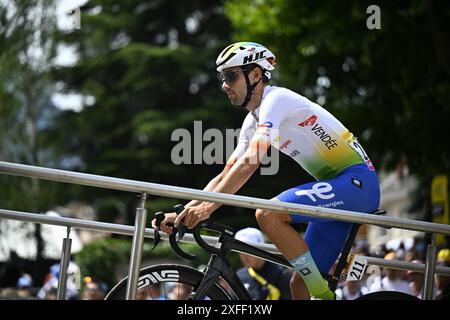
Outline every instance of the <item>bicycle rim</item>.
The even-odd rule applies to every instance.
[[[136,300],[187,300],[191,293],[195,292],[204,274],[198,270],[184,265],[166,264],[144,267],[140,272],[137,288]],[[110,291],[105,298],[105,300],[125,300],[128,277],[125,277],[116,285]],[[205,300],[231,300],[230,296],[220,284],[216,282],[208,291]]]
[[[420,299],[412,295],[400,292],[394,291],[378,291],[380,292],[375,292],[367,294],[364,295],[354,300],[420,300]]]

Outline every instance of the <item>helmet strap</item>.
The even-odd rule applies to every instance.
[[[252,85],[251,83],[250,85],[250,79],[249,81],[248,74],[249,73],[246,69],[244,72],[247,88],[247,93],[244,101],[240,106],[240,107],[245,108],[250,101],[254,90],[255,88],[258,84],[261,81],[262,77],[256,82]]]

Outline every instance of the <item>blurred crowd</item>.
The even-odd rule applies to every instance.
[[[381,291],[396,291],[412,295],[422,299],[424,294],[424,273],[419,271],[384,268],[373,265],[364,275],[363,279],[359,281],[341,281],[335,291],[337,300],[352,300],[369,293]],[[269,285],[275,286],[279,292],[278,299],[290,299],[289,277],[292,273],[289,268],[280,272],[279,266],[241,253],[240,257],[243,267],[237,273],[254,299],[274,299],[270,294]],[[426,250],[427,244],[424,238],[416,237],[385,244],[379,245],[371,249],[366,239],[355,243],[352,248],[351,253],[362,256],[379,258],[389,260],[402,261],[421,264],[425,263]],[[434,275],[433,300],[450,300],[450,276]],[[236,233],[236,238],[245,242],[264,243],[263,235],[259,230],[252,228],[246,228]],[[437,249],[436,266],[450,267],[450,249],[441,245]],[[254,276],[253,268],[261,278]]]
[[[335,293],[338,300],[352,300],[368,293],[380,291],[398,291],[424,299],[424,273],[419,271],[395,269],[371,266],[371,271],[367,270],[362,280],[358,281],[341,281]],[[239,255],[242,265],[237,274],[252,297],[258,300],[287,300],[291,299],[289,281],[293,270],[241,253]],[[374,257],[390,260],[424,264],[426,253],[426,239],[416,238],[412,241],[399,241],[395,247],[383,245],[379,245],[371,250],[365,240],[358,241],[352,248],[351,252],[361,256]],[[0,289],[0,299],[33,299],[52,300],[57,299],[57,293],[60,264],[55,264],[50,267],[42,284],[36,284],[30,274],[24,273],[17,279],[16,287]],[[73,261],[68,264],[66,292],[65,300],[103,300],[108,292],[108,287],[102,280],[92,276],[86,276],[80,280],[80,269]],[[138,290],[136,298],[140,300],[180,300],[187,299],[193,288],[179,283],[164,283],[162,284],[153,284],[143,290]],[[435,274],[434,279],[433,300],[450,300],[450,276]],[[265,243],[263,235],[259,230],[252,228],[246,228],[236,233],[236,239],[247,242],[260,243]],[[436,261],[436,266],[450,267],[450,251],[448,247],[438,246]],[[222,280],[221,285],[228,290],[229,286]]]
[[[18,299],[41,300],[56,300],[58,297],[58,285],[60,268],[60,264],[54,264],[49,269],[42,284],[36,284],[30,274],[26,273],[22,273],[17,281],[16,288],[6,288],[0,291],[0,299]],[[80,281],[80,268],[74,262],[70,262],[67,269],[67,279],[65,295],[65,300],[103,300],[108,290],[107,286],[102,280],[95,277],[86,276]]]
[[[336,292],[336,298],[342,300],[350,300],[355,299],[365,294],[380,291],[395,291],[413,295],[421,299],[424,299],[424,273],[419,271],[396,269],[383,267],[372,268],[373,272],[366,272],[361,281],[345,281],[340,283]],[[420,264],[424,264],[426,255],[426,246],[425,239],[415,238],[412,246],[409,240],[406,246],[404,242],[400,242],[396,249],[388,248],[384,245],[377,246],[373,252],[371,252],[365,241],[361,241],[352,247],[352,252],[358,255],[380,258],[387,260],[391,260],[408,262]],[[446,300],[450,299],[450,276],[435,274],[434,278],[433,299],[438,300]],[[438,250],[436,266],[450,267],[450,248],[440,246]]]

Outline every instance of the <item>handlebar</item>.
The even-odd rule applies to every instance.
[[[215,222],[210,218],[206,220],[199,223],[192,229],[192,233],[195,240],[198,245],[203,249],[208,252],[213,253],[219,253],[220,249],[210,245],[205,241],[203,239],[200,234],[200,229],[206,229],[217,232],[221,233],[221,237],[226,236],[234,237],[235,230],[229,226]],[[178,243],[182,238],[186,232],[187,228],[181,223],[178,228],[173,227],[173,231],[169,237],[169,241],[172,248],[177,254],[184,258],[191,260],[195,260],[196,256],[185,252],[179,247]],[[164,218],[165,213],[161,212],[155,213],[156,225],[159,229],[159,227]],[[174,205],[174,210],[177,215],[181,213],[184,209],[184,205],[180,204]],[[158,234],[158,242],[160,237],[158,232],[155,232],[155,247],[157,242],[157,238],[156,234]],[[174,224],[169,224],[172,226]]]

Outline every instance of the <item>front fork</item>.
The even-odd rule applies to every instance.
[[[205,271],[205,274],[202,279],[195,292],[192,292],[188,299],[192,300],[203,300],[207,294],[207,293],[210,288],[219,278],[221,274],[218,270],[217,267],[218,262],[217,255],[213,254],[210,259],[208,263],[207,267]]]
[[[211,286],[222,277],[230,286],[234,293],[233,298],[236,298],[240,300],[250,300],[252,299],[248,292],[245,288],[242,282],[230,266],[226,259],[215,254],[214,253],[211,257],[204,275],[196,291],[192,293],[189,299],[196,300],[203,300]]]

